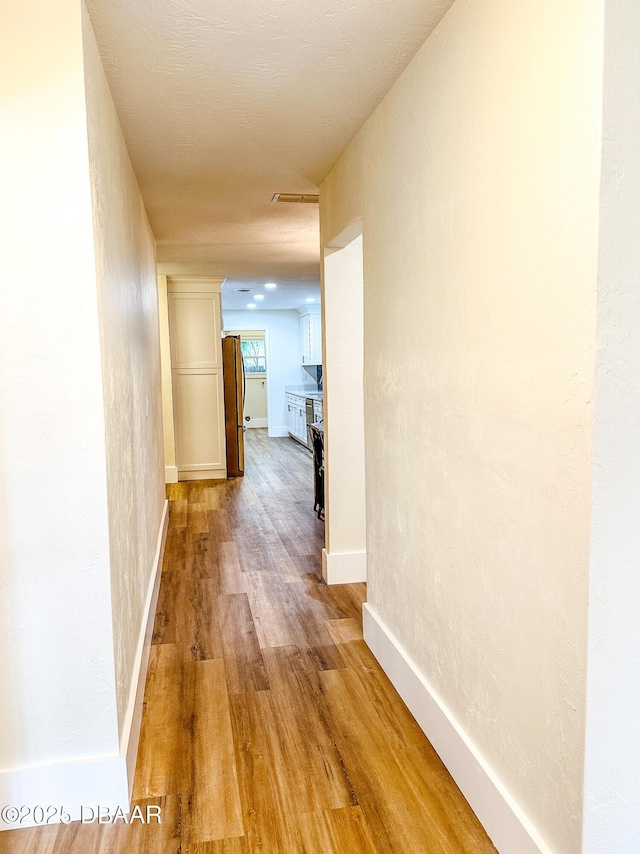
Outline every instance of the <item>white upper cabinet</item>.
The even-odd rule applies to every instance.
[[[320,314],[303,314],[300,319],[301,360],[303,365],[322,365],[322,327]]]

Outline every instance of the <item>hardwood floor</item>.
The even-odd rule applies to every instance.
[[[145,706],[134,792],[135,804],[162,806],[162,824],[124,826],[72,825],[0,833],[0,850],[5,854],[330,854],[482,854],[495,851],[455,784],[362,640],[361,604],[365,597],[365,585],[325,586],[319,575],[324,529],[312,511],[312,466],[310,454],[290,439],[268,439],[265,430],[247,431],[247,470],[244,479],[182,483],[169,486],[170,522],[145,697]]]

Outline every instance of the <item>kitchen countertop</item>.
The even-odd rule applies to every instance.
[[[285,392],[294,395],[305,398],[310,398],[316,400],[323,400],[323,391],[314,389],[300,385],[289,385],[285,387]]]

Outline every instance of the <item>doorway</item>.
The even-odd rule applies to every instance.
[[[323,251],[323,310],[325,415],[325,509],[326,535],[323,553],[323,575],[328,585],[366,581],[366,550],[364,384],[364,276],[362,226],[356,222]]]
[[[248,429],[268,427],[268,396],[267,392],[268,366],[266,331],[262,330],[226,330],[225,335],[240,336],[245,374],[245,388],[243,414],[243,425]]]

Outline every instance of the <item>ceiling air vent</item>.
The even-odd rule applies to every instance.
[[[239,288],[234,290],[236,290],[236,292],[243,293],[249,293],[253,291],[253,288]]]
[[[277,193],[273,196],[272,201],[278,203],[310,203],[317,204],[319,201],[319,194],[297,194]]]

